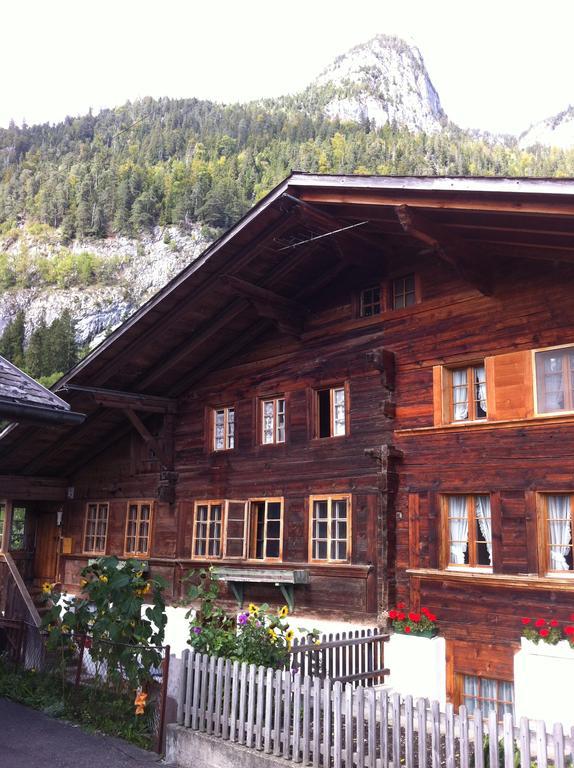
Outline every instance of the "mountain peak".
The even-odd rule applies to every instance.
[[[311,84],[310,89],[321,92],[324,113],[330,117],[356,122],[373,121],[378,128],[390,122],[414,131],[435,132],[443,128],[447,119],[418,48],[393,35],[380,34],[365,43],[356,46],[336,58]]]
[[[555,115],[531,125],[529,129],[520,135],[519,140],[519,147],[526,148],[538,144],[565,149],[571,149],[574,145],[574,105],[569,105],[566,109]]]

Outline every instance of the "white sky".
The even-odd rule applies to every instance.
[[[0,125],[6,127],[11,117],[19,124],[61,120],[67,114],[75,115],[145,96],[197,97],[230,102],[295,92],[304,87],[337,55],[379,33],[395,33],[418,44],[447,115],[460,126],[495,131],[519,133],[535,121],[550,116],[574,102],[572,29],[574,20],[574,4],[569,0],[457,0],[346,0],[274,0],[29,0],[3,3],[0,11],[1,45]]]

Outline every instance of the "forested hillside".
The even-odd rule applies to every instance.
[[[313,172],[451,175],[520,175],[553,176],[574,174],[574,152],[537,147],[529,151],[520,149],[514,140],[501,141],[473,136],[452,126],[430,136],[387,125],[375,130],[369,124],[343,123],[297,109],[297,101],[285,99],[267,103],[223,106],[199,100],[146,99],[95,115],[69,119],[56,126],[43,125],[0,130],[0,220],[6,228],[26,218],[62,228],[63,241],[88,235],[100,237],[115,233],[133,235],[154,225],[175,224],[184,226],[199,221],[220,229],[229,227],[242,213],[293,169]]]

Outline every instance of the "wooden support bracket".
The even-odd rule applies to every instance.
[[[127,408],[123,411],[136,430],[140,435],[147,445],[153,449],[161,464],[164,469],[171,469],[171,462],[163,450],[157,439],[152,435],[136,413],[131,408]]]

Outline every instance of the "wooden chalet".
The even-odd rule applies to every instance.
[[[523,614],[567,619],[574,606],[573,518],[574,478],[574,180],[314,176],[296,173],[281,184],[59,382],[57,394],[88,417],[83,424],[61,428],[20,424],[5,430],[0,443],[0,499],[26,510],[26,535],[18,539],[33,564],[25,579],[51,578],[73,590],[88,560],[104,553],[145,558],[152,572],[167,577],[174,600],[184,594],[183,576],[192,568],[215,564],[225,579],[227,599],[282,601],[277,584],[301,615],[369,621],[401,599],[414,611],[424,605],[437,614],[446,643],[448,696],[456,702],[465,679],[486,680],[495,699],[506,695]]]

